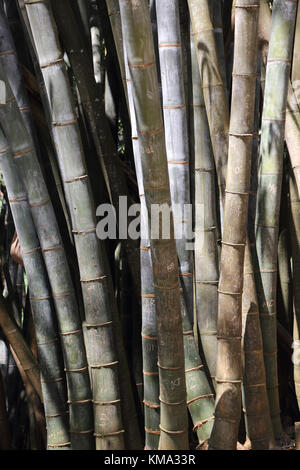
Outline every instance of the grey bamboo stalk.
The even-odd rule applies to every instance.
[[[187,402],[194,425],[194,430],[198,432],[198,437],[201,444],[209,438],[212,427],[214,400],[212,392],[207,380],[203,365],[196,347],[193,331],[193,264],[192,253],[187,244],[192,242],[188,238],[187,227],[191,220],[192,213],[184,213],[190,202],[189,152],[187,118],[182,67],[182,56],[178,0],[164,0],[164,2],[156,2],[158,41],[162,86],[163,106],[166,141],[166,149],[168,162],[171,197],[173,208],[176,208],[175,215],[176,228],[181,236],[176,240],[179,268],[179,273],[182,291],[181,295],[183,334],[186,376]],[[172,77],[171,77],[168,70],[172,70]]]
[[[1,295],[0,300],[0,325],[9,343],[14,350],[25,372],[42,402],[43,400],[39,367],[37,362],[25,340],[20,329],[9,313],[9,308],[5,299]]]
[[[4,178],[16,229],[20,244],[30,292],[30,298],[38,344],[42,388],[47,426],[47,444],[49,449],[63,447],[69,448],[70,443],[65,374],[63,369],[62,354],[60,346],[54,307],[48,285],[48,281],[43,259],[27,199],[26,192],[6,140],[1,130],[0,133],[0,167]]]
[[[228,140],[229,118],[226,90],[219,61],[213,25],[211,20],[209,2],[208,0],[188,0],[196,51],[197,55],[200,74],[202,82],[203,92],[214,155],[217,174],[220,193],[220,198],[224,198],[226,175],[228,147]]]
[[[275,0],[273,4],[270,39],[266,77],[262,123],[259,174],[256,217],[256,241],[257,263],[255,267],[255,275],[263,339],[267,386],[271,416],[275,438],[280,438],[282,433],[278,388],[276,324],[276,298],[277,264],[278,230],[282,179],[285,120],[291,56],[292,54],[293,38],[297,4],[295,2]]]
[[[132,87],[129,70],[125,44],[123,48],[128,100],[132,134],[132,141],[138,187],[140,197],[141,211],[141,241],[140,245],[141,285],[142,311],[142,333],[143,374],[144,406],[145,440],[145,450],[158,450],[160,431],[159,425],[160,421],[159,384],[157,342],[157,330],[156,313],[151,254],[151,249],[149,237],[147,206],[145,200],[141,158],[134,105]]]
[[[288,87],[288,91],[286,115],[285,138],[288,149],[292,167],[294,172],[299,193],[300,195],[300,161],[298,148],[300,148],[300,120],[299,97],[299,81],[295,79],[297,67],[295,62],[293,85],[289,80]],[[269,4],[267,0],[261,0],[260,16],[259,23],[259,42],[263,64],[261,73],[264,77],[267,60],[270,36],[271,13]],[[263,77],[262,88],[264,85],[265,81]]]
[[[31,139],[27,131],[20,111],[18,107],[6,76],[0,63],[0,77],[6,87],[6,104],[0,107],[0,120],[2,127],[12,149],[12,152],[24,182],[32,215],[37,232],[48,274],[58,320],[59,331],[62,343],[65,368],[69,371],[67,375],[68,395],[70,407],[70,427],[72,448],[92,448],[94,441],[91,435],[84,433],[93,427],[93,421],[91,405],[91,392],[79,312],[65,253],[54,212]],[[10,122],[14,122],[14,126],[10,126]],[[34,180],[32,174],[36,176]]]
[[[26,9],[37,52],[37,56],[42,72],[51,108],[55,139],[61,175],[70,188],[67,196],[70,209],[81,280],[85,312],[85,334],[88,360],[91,371],[95,424],[96,449],[124,449],[124,432],[122,423],[118,373],[118,358],[116,352],[113,325],[115,305],[112,282],[105,251],[96,234],[95,212],[91,194],[79,130],[70,88],[50,4],[47,0],[36,4],[25,0]],[[43,25],[47,24],[47,35]]]
[[[160,449],[188,449],[186,397],[182,327],[178,267],[174,235],[173,220],[171,215],[171,232],[169,238],[163,240],[160,226],[157,234],[153,234],[159,227],[148,224],[151,229],[151,248],[153,268],[153,279],[155,291],[158,339],[158,358],[160,385],[161,418],[160,423]],[[133,87],[133,92],[141,154],[145,195],[149,220],[151,212],[152,204],[166,204],[170,209],[171,203],[166,152],[164,138],[164,130],[160,103],[153,41],[148,6],[145,0],[130,1],[120,0],[120,8],[124,39]]]
[[[247,233],[248,211],[248,202],[250,187],[252,144],[254,130],[254,118],[257,63],[257,36],[259,0],[237,0],[235,4],[235,34],[233,76],[228,165],[224,217],[224,230],[222,242],[221,265],[219,287],[218,326],[218,341],[216,382],[217,386],[216,395],[215,421],[210,442],[210,446],[215,449],[236,449],[241,413],[241,391],[242,371],[241,348],[242,320],[242,300],[244,256]]]
[[[194,155],[195,201],[195,283],[196,301],[197,321],[201,339],[201,343],[206,363],[208,367],[213,384],[214,383],[216,371],[217,335],[218,291],[219,273],[217,239],[217,225],[215,183],[216,176],[212,149],[199,71],[195,49],[194,39],[191,37],[192,96],[191,110],[192,124],[192,151]]]

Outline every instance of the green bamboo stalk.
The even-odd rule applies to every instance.
[[[186,398],[186,392],[184,372],[184,358],[179,283],[178,266],[174,236],[173,219],[171,215],[171,223],[170,238],[163,239],[160,226],[159,233],[154,237],[151,233],[151,248],[153,268],[153,280],[155,291],[158,338],[158,361],[159,367],[161,414],[160,427],[161,431],[159,449],[188,449]],[[145,0],[130,1],[120,0],[120,8],[123,31],[133,88],[134,101],[140,145],[144,187],[149,221],[151,212],[152,204],[165,204],[167,208],[171,208],[171,201],[161,108],[160,103],[153,41],[148,7]],[[153,228],[149,222],[149,227]]]
[[[46,273],[37,235],[34,226],[25,190],[5,137],[0,131],[0,167],[5,181],[15,225],[19,240],[29,288],[31,305],[34,318],[35,328],[38,344],[42,389],[47,425],[47,440],[48,448],[68,447],[70,443],[67,411],[68,413],[65,374],[63,368],[61,347],[60,346],[54,307],[52,302]]]
[[[0,121],[4,132],[9,142],[19,170],[22,175],[28,198],[34,223],[36,228],[48,274],[58,320],[59,331],[62,343],[65,367],[67,371],[68,398],[70,403],[70,427],[72,448],[92,448],[94,442],[91,435],[82,433],[92,428],[93,422],[91,404],[91,392],[80,320],[77,302],[64,249],[53,209],[32,142],[26,128],[9,83],[0,64],[0,78],[5,83],[6,91],[6,104],[0,107]],[[10,122],[14,122],[14,126],[10,126]],[[35,179],[31,178],[34,173]]]
[[[298,79],[295,78],[297,73],[297,62],[295,62],[295,66],[293,66],[292,71],[294,70],[294,79],[292,84],[289,80],[288,87],[287,106],[286,113],[285,134],[285,138],[288,149],[292,167],[296,180],[299,193],[300,193],[300,159],[298,150],[300,147],[300,119],[299,96],[299,84]],[[259,45],[261,52],[263,62],[262,71],[263,78],[262,81],[262,87],[264,86],[265,66],[266,66],[268,53],[270,36],[271,14],[269,3],[267,0],[261,0],[260,16],[259,23]]]
[[[9,313],[9,309],[8,304],[2,295],[0,298],[0,325],[5,336],[15,352],[25,372],[42,402],[43,402],[43,398],[40,377],[40,372],[38,364],[27,344],[20,329]]]
[[[124,449],[124,432],[122,424],[118,377],[118,359],[115,348],[113,325],[115,304],[111,277],[105,252],[97,237],[95,215],[85,163],[79,131],[66,70],[58,40],[56,27],[49,2],[33,3],[29,1],[25,4],[37,52],[37,56],[43,75],[49,100],[51,104],[52,122],[56,123],[53,129],[62,178],[69,187],[67,198],[71,213],[73,230],[80,272],[85,310],[85,335],[88,360],[91,371],[91,376],[94,408],[96,449]],[[43,25],[47,24],[46,31]]]
[[[216,175],[212,149],[201,83],[194,42],[191,35],[192,94],[191,112],[192,120],[191,128],[192,132],[192,151],[194,155],[195,201],[195,282],[197,321],[201,339],[201,344],[213,384],[215,379],[216,369],[217,335],[218,289],[219,274],[217,240],[217,225],[215,183]]]
[[[228,148],[228,139],[229,119],[228,108],[225,84],[222,77],[222,71],[219,62],[214,30],[210,13],[209,0],[188,0],[196,51],[198,60],[199,69],[202,82],[203,92],[214,155],[220,194],[220,198],[224,198],[224,194],[226,183],[226,171]]]
[[[218,343],[216,380],[217,386],[215,416],[215,421],[210,442],[210,446],[215,449],[235,449],[237,444],[239,427],[241,415],[241,391],[242,371],[241,348],[242,320],[242,300],[244,256],[247,233],[248,209],[248,200],[250,188],[252,144],[254,128],[254,119],[257,61],[257,35],[259,0],[237,0],[235,4],[235,36],[230,129],[228,167],[226,189],[224,219],[224,230],[222,243],[221,264],[219,288],[218,333]]]
[[[148,227],[148,213],[145,200],[142,169],[141,156],[133,98],[133,93],[128,64],[125,43],[123,48],[128,100],[131,122],[133,151],[138,188],[140,197],[141,213],[141,237],[140,246],[141,284],[142,312],[142,332],[143,378],[143,385],[144,395],[143,399],[144,407],[145,441],[145,450],[157,450],[159,445],[160,427],[159,375],[157,364],[158,360],[157,339],[156,303],[153,279],[150,238]]]
[[[288,243],[289,245],[289,236],[287,228],[283,228],[280,233],[278,243],[278,263],[279,277],[280,287],[282,299],[282,310],[279,314],[279,320],[282,324],[288,331],[292,331],[291,318],[290,319],[291,305],[291,284],[292,280],[291,273],[290,257]]]
[[[203,365],[196,347],[193,330],[193,264],[192,253],[188,246],[189,240],[186,230],[192,214],[184,215],[185,208],[190,202],[190,189],[188,131],[182,66],[182,57],[179,14],[179,5],[177,0],[164,0],[164,2],[156,2],[159,54],[162,85],[163,107],[166,138],[166,149],[168,162],[171,196],[173,207],[177,207],[176,222],[178,232],[181,236],[176,240],[179,268],[179,273],[182,291],[181,298],[186,379],[187,397],[187,402],[194,425],[194,431],[197,431],[200,444],[209,439],[212,427],[214,404],[213,394],[207,380]],[[171,77],[168,70],[172,70],[172,77]]]
[[[278,229],[282,179],[285,120],[290,64],[292,50],[294,29],[297,6],[295,2],[275,0],[273,4],[271,30],[266,77],[262,123],[259,176],[256,217],[256,241],[257,263],[255,267],[255,275],[263,339],[267,386],[272,422],[275,438],[279,439],[282,433],[278,389],[277,357],[276,320],[277,249],[278,245]]]

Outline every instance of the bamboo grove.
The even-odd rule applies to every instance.
[[[0,0],[0,261],[1,283],[0,306],[0,450],[263,450],[300,448],[296,430],[300,420],[300,8],[295,0]]]

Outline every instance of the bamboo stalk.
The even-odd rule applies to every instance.
[[[5,134],[8,140],[19,171],[22,175],[32,215],[37,232],[48,274],[58,320],[59,331],[63,350],[65,368],[69,371],[67,375],[68,395],[70,407],[70,427],[72,448],[92,448],[94,442],[91,435],[80,432],[90,430],[93,425],[90,384],[86,361],[86,357],[77,302],[64,249],[54,212],[36,155],[17,104],[2,66],[0,66],[0,77],[6,87],[6,104],[0,107],[0,121]],[[14,126],[10,126],[10,122],[14,122]],[[36,179],[31,178],[33,173]]]
[[[191,113],[192,119],[191,129],[192,133],[192,149],[194,161],[195,195],[195,281],[197,321],[201,339],[201,344],[213,384],[214,383],[216,371],[217,335],[218,291],[219,272],[217,242],[217,224],[215,186],[215,167],[202,89],[194,42],[191,35],[192,92],[192,109]]]
[[[210,442],[210,446],[215,449],[235,449],[237,444],[239,427],[241,415],[241,390],[242,372],[241,349],[242,319],[242,301],[244,257],[247,231],[248,209],[248,200],[250,188],[252,141],[254,129],[254,117],[257,62],[257,35],[259,0],[237,0],[235,4],[235,42],[229,146],[228,169],[227,175],[224,218],[224,230],[222,243],[221,264],[219,287],[218,334],[217,368],[216,373],[217,392],[216,397],[215,421]]]
[[[69,188],[67,196],[72,219],[72,225],[80,272],[85,312],[85,335],[88,360],[91,371],[95,424],[96,449],[124,449],[124,440],[118,378],[118,367],[119,361],[116,353],[113,327],[113,311],[116,307],[106,254],[96,235],[96,220],[85,163],[80,136],[69,84],[60,46],[58,40],[56,27],[49,2],[35,3],[24,1],[36,48],[37,56],[42,72],[51,106],[52,122],[55,122],[54,133],[61,175]],[[47,27],[47,34],[40,20],[41,16]]]
[[[288,149],[292,167],[296,180],[299,193],[300,193],[300,162],[298,149],[300,148],[300,113],[298,97],[299,93],[298,90],[299,82],[295,78],[297,67],[297,62],[295,62],[294,73],[294,79],[292,84],[289,80],[288,87],[287,106],[286,113],[285,134],[285,138]],[[259,44],[263,61],[262,72],[263,77],[262,82],[262,87],[264,87],[265,68],[267,60],[270,36],[271,14],[269,4],[267,0],[261,0],[260,16],[259,23]]]
[[[287,99],[290,64],[292,51],[294,27],[297,6],[295,2],[274,0],[271,25],[271,30],[266,77],[262,123],[258,193],[256,217],[256,242],[257,264],[255,268],[255,275],[263,339],[267,386],[271,416],[275,438],[279,439],[282,433],[278,389],[276,325],[276,298],[277,264],[278,231],[283,165],[283,154],[285,123],[285,114]]]
[[[197,56],[200,74],[202,81],[203,92],[210,132],[218,179],[220,198],[224,197],[228,148],[228,138],[229,118],[225,84],[222,77],[222,72],[219,61],[213,25],[211,20],[209,4],[208,0],[188,0]]]
[[[129,70],[125,44],[123,48],[129,108],[129,112],[131,120],[132,137],[132,141],[138,187],[140,197],[141,213],[141,239],[140,246],[141,284],[142,312],[142,332],[143,378],[143,385],[144,395],[143,400],[144,406],[145,450],[157,450],[159,445],[160,430],[159,426],[160,422],[159,379],[157,363],[158,359],[157,346],[156,302],[154,289],[153,278],[151,254],[151,247],[149,237],[148,222],[148,214],[145,200],[139,143],[133,97],[132,85]]]
[[[0,135],[0,167],[5,181],[14,221],[20,244],[30,292],[30,298],[38,344],[39,363],[41,370],[41,379],[44,404],[47,423],[47,444],[49,449],[69,446],[70,442],[68,420],[68,412],[65,374],[63,368],[61,347],[60,346],[54,307],[51,297],[47,276],[37,235],[35,230],[25,189],[18,173],[17,167],[5,138],[1,130]]]
[[[245,251],[244,274],[244,281],[242,301],[242,326],[243,376],[242,395],[244,408],[246,428],[247,434],[251,442],[251,449],[268,449],[274,445],[274,439],[271,422],[268,398],[266,387],[266,377],[263,353],[263,346],[255,281],[254,277],[251,248],[255,246],[255,222],[258,176],[259,125],[260,117],[259,113],[260,101],[260,76],[256,80],[256,96],[255,107],[254,130],[251,165],[251,180],[248,209],[248,238]]]
[[[166,149],[168,162],[171,196],[173,207],[177,207],[178,214],[175,213],[177,230],[180,235],[176,242],[182,293],[181,294],[184,351],[185,359],[187,398],[188,407],[194,424],[194,430],[197,431],[200,445],[209,438],[212,427],[214,404],[214,398],[207,380],[203,365],[196,347],[193,330],[193,284],[192,253],[188,246],[189,240],[186,228],[191,220],[191,214],[184,214],[185,210],[190,201],[189,153],[187,119],[182,66],[182,55],[179,16],[179,5],[177,0],[166,0],[156,3],[160,65],[162,84],[163,108],[166,138]],[[170,68],[172,72],[172,78],[169,73]]]
[[[172,216],[171,223],[170,238],[163,239],[160,226],[159,233],[155,237],[151,236],[151,243],[153,270],[153,279],[155,291],[158,339],[158,361],[159,367],[161,412],[160,431],[161,431],[159,449],[188,449],[187,429],[186,392],[184,370],[184,359],[179,285],[178,266]],[[121,0],[120,6],[123,34],[127,52],[131,78],[133,85],[133,92],[140,146],[145,196],[148,212],[148,223],[150,217],[152,204],[166,204],[167,209],[171,207],[171,201],[162,117],[157,79],[157,75],[151,26],[148,8],[145,0],[131,1]],[[148,227],[153,228],[149,222]]]

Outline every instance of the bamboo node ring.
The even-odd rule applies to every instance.
[[[17,198],[9,199],[9,203],[16,203],[23,202],[28,200],[27,197],[23,197],[21,198]]]
[[[160,374],[157,372],[148,372],[143,370],[143,375],[150,376],[148,377],[154,376],[152,377],[157,376]]]
[[[75,330],[70,332],[62,332],[61,331],[60,336],[68,336],[82,334],[82,329],[77,329],[79,330]]]
[[[88,366],[86,366],[81,368],[75,369],[66,369],[65,367],[64,371],[67,373],[78,373],[86,371],[88,368]]]
[[[188,401],[187,402],[187,406],[189,406],[195,402],[199,400],[207,398],[211,398],[215,396],[211,393],[209,394],[205,394],[194,398]]]
[[[147,335],[142,332],[141,335],[142,338],[147,339],[151,341],[157,341],[158,339],[158,337],[152,337]]]
[[[113,321],[108,321],[106,322],[105,322],[97,324],[92,324],[84,322],[83,325],[86,328],[96,328],[112,325],[113,323]]]
[[[23,151],[13,153],[13,157],[16,158],[17,158],[21,157],[30,153],[33,153],[34,151],[34,149],[32,148],[28,148],[30,149],[27,149]]]
[[[87,404],[92,402],[92,399],[91,398],[89,399],[74,401],[68,401],[66,402],[70,405],[78,405]]]
[[[196,423],[193,428],[193,432],[198,432],[196,431],[207,423],[212,421],[216,419],[215,418],[213,415],[212,417],[202,420]]]
[[[181,365],[180,367],[165,367],[160,365],[158,361],[157,364],[158,368],[163,370],[170,371],[175,371],[182,370],[182,369]]]
[[[149,402],[144,399],[143,402],[145,405],[146,406],[150,408],[157,409],[161,408],[160,407],[160,404],[156,404],[152,403]]]
[[[84,175],[72,178],[65,180],[65,183],[70,183],[83,180],[88,178],[88,175],[86,174]]]
[[[98,433],[94,433],[94,437],[98,438],[102,438],[106,437],[113,436],[121,434],[125,432],[125,430],[122,430],[113,432],[109,433],[103,434]]]
[[[99,369],[101,368],[114,366],[119,364],[119,361],[113,361],[113,362],[101,364],[90,364],[90,368],[95,369]]]
[[[159,396],[159,398],[160,402],[168,406],[179,406],[186,403],[186,400],[185,399],[179,402],[175,402],[171,403],[164,400]]]
[[[160,431],[158,430],[154,430],[150,429],[145,426],[144,428],[146,433],[154,435],[160,435]]]
[[[107,401],[97,401],[93,400],[93,404],[96,405],[103,406],[107,405],[111,405],[116,404],[121,402],[120,398],[115,400]]]
[[[203,364],[199,365],[199,366],[188,369],[185,370],[185,373],[188,373],[196,370],[200,370],[204,368],[204,365]]]
[[[185,430],[183,430],[173,431],[165,429],[160,423],[159,426],[160,430],[168,434],[173,435],[178,435],[183,434],[187,431]]]
[[[87,280],[81,279],[80,282],[83,283],[88,283],[102,281],[104,280],[109,276],[105,275],[104,276],[100,276],[95,278],[92,278]]]

